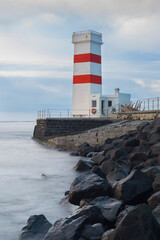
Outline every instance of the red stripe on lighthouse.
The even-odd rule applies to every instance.
[[[82,84],[87,83],[100,84],[101,86],[102,82],[102,77],[100,76],[94,75],[90,75],[90,74],[88,75],[77,75],[73,76],[73,84]]]
[[[88,62],[92,62],[101,64],[101,56],[99,55],[94,54],[90,53],[85,53],[87,54],[80,54],[74,55],[74,63]]]

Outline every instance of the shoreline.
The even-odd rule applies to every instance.
[[[108,134],[102,144],[90,144],[86,141],[79,145],[77,144],[73,154],[82,157],[91,157],[86,160],[80,159],[75,168],[76,171],[83,173],[77,177],[71,185],[69,192],[66,193],[69,203],[79,206],[78,210],[68,217],[57,221],[51,226],[45,217],[40,216],[35,216],[28,220],[28,224],[32,226],[38,222],[40,228],[47,224],[48,228],[41,235],[38,239],[43,240],[115,240],[119,236],[124,240],[130,240],[143,239],[144,235],[146,240],[151,240],[150,235],[153,240],[158,240],[160,235],[160,117],[151,122],[142,121],[126,122],[120,123],[118,128],[115,125],[93,129],[77,135],[72,135],[74,145],[76,139],[80,139],[80,136],[84,134],[86,140],[89,135],[103,132],[107,133],[116,129],[110,138]],[[39,142],[48,147],[56,147],[51,139],[46,142]],[[25,237],[29,230],[27,225],[22,233],[20,240],[23,240],[23,236]],[[131,226],[130,219],[133,218],[139,219]],[[32,240],[36,235],[32,232]],[[67,152],[71,145],[67,145]],[[68,136],[64,137],[68,142]],[[131,231],[129,237],[127,231]],[[140,229],[137,221],[141,225]],[[122,232],[125,226],[125,231]],[[39,217],[41,220],[39,224]],[[140,238],[134,237],[139,236]]]

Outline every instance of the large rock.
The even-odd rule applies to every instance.
[[[137,165],[141,163],[146,161],[148,157],[149,156],[145,153],[140,152],[138,153],[131,153],[129,158],[130,164],[132,168]]]
[[[157,143],[153,145],[152,144],[151,150],[151,154],[153,157],[158,156],[160,155],[160,142],[158,143]]]
[[[43,240],[46,234],[51,227],[52,226],[50,222],[46,219],[44,215],[33,215],[28,219],[27,224],[22,230],[22,232],[20,236],[19,240]]]
[[[159,174],[160,174],[160,166],[151,166],[153,167],[148,167],[141,170],[143,172],[149,176],[153,181],[155,177]]]
[[[124,217],[125,216],[127,215],[129,211],[130,211],[135,207],[131,205],[126,205],[124,210],[119,213],[117,217],[117,219],[115,224],[116,228],[118,225]]]
[[[86,160],[80,159],[74,168],[74,170],[79,171],[87,171],[91,169],[92,169],[92,167],[96,164],[94,162],[90,160]]]
[[[115,221],[119,210],[122,205],[122,201],[116,200],[118,199],[110,198],[106,196],[107,197],[99,197],[92,201],[91,202],[90,204],[96,205],[101,211],[102,214],[107,221],[107,222],[111,222],[111,223]]]
[[[96,174],[100,176],[102,178],[106,178],[106,176],[104,172],[97,166],[93,166],[92,170],[91,171]]]
[[[135,208],[128,212],[128,213],[122,220],[115,230],[110,232],[108,236],[101,238],[104,240],[159,240],[160,238],[160,226],[153,215],[149,207],[145,204],[142,204],[135,207]]]
[[[160,224],[160,203],[152,212],[158,223]]]
[[[106,157],[101,154],[97,154],[93,156],[92,157],[92,161],[96,162],[95,163],[99,165],[103,163],[106,159]]]
[[[110,189],[110,186],[107,180],[108,179],[104,179],[99,176],[98,175],[91,172],[91,173],[81,175],[76,178],[71,185],[69,193],[69,202],[73,204],[78,205],[82,199],[93,198],[100,196],[103,196],[108,194]]]
[[[150,209],[155,209],[160,203],[160,191],[155,193],[148,199],[148,205],[152,208]]]
[[[138,138],[134,136],[135,137],[131,137],[125,140],[124,145],[124,146],[129,147],[134,147],[138,146],[140,142]]]
[[[100,223],[96,223],[98,224],[90,225],[86,225],[81,235],[86,239],[93,240],[101,240],[101,237],[104,232],[103,225]]]
[[[87,222],[92,224],[97,223],[102,223],[106,220],[105,219],[102,214],[100,209],[96,206],[92,205],[87,205],[89,206],[85,206],[81,208],[78,208],[71,217],[71,219],[76,219],[84,215],[87,216],[88,216]]]
[[[77,151],[80,156],[87,156],[87,154],[91,152],[95,152],[95,148],[91,146],[86,142],[78,146]]]
[[[44,240],[73,240],[77,239],[81,237],[81,232],[84,227],[86,223],[86,221],[88,217],[84,215],[85,216],[82,216],[77,219],[69,219],[69,218],[58,220],[52,227],[48,232],[45,237]]]
[[[128,203],[132,203],[134,204],[143,201],[145,197],[145,193],[146,193],[152,189],[152,180],[144,173],[138,170],[133,170],[127,177],[119,181],[118,182],[115,189],[115,193],[114,194],[117,199],[121,199],[125,202]]]
[[[157,174],[152,185],[154,192],[156,192],[160,191],[160,173],[158,174]]]
[[[100,168],[106,175],[111,171],[113,171],[116,167],[117,163],[113,162],[115,161],[109,160],[104,161],[100,166]]]

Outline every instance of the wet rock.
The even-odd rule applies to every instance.
[[[160,135],[158,133],[154,133],[150,135],[152,136],[149,137],[149,142],[148,140],[149,144],[151,144],[152,145],[158,143],[160,140]]]
[[[101,211],[102,214],[107,221],[111,223],[115,221],[119,210],[122,205],[122,201],[116,200],[118,199],[110,198],[107,196],[105,197],[99,197],[92,201],[91,202],[90,204],[96,205]]]
[[[116,184],[117,182],[118,181],[122,179],[127,177],[129,173],[130,169],[128,167],[128,171],[124,171],[126,170],[122,168],[117,168],[119,169],[115,169],[115,170],[110,172],[107,176],[107,179],[110,184],[111,184],[111,185],[113,189]]]
[[[155,157],[160,155],[160,141],[159,143],[155,143],[157,144],[152,145],[151,150],[151,154],[154,158]]]
[[[111,229],[105,232],[104,233],[102,236],[101,240],[105,240],[108,239],[109,235],[115,230],[113,229]]]
[[[157,192],[152,195],[151,196],[148,200],[148,205],[152,208],[150,209],[155,209],[160,203],[160,191],[158,192]]]
[[[156,192],[160,191],[160,174],[157,174],[152,185],[154,192]]]
[[[83,216],[76,219],[69,219],[69,218],[58,220],[52,227],[48,232],[45,237],[44,240],[73,240],[77,239],[81,237],[81,232],[86,223],[86,221],[88,217],[87,216]]]
[[[159,224],[160,224],[160,203],[152,212],[152,213],[156,219]]]
[[[145,193],[149,192],[152,188],[152,180],[144,173],[138,170],[133,170],[127,177],[119,181],[118,182],[115,188],[114,196],[118,199],[121,199],[126,203],[136,204],[140,202],[144,197],[145,199]]]
[[[110,233],[107,237],[103,238],[103,240],[143,240],[141,239],[148,240],[159,240],[160,232],[160,226],[153,215],[149,207],[145,204],[142,204],[135,207],[135,208],[128,212],[128,214],[124,217],[115,230]]]
[[[78,154],[79,156],[78,151],[74,151],[70,153],[70,156],[78,156]]]
[[[103,225],[100,223],[96,223],[98,224],[90,225],[85,225],[85,227],[83,231],[82,232],[82,237],[86,238],[84,239],[95,240],[101,240],[101,237],[104,232]]]
[[[147,160],[148,156],[146,153],[138,152],[140,153],[131,153],[129,159],[130,163],[132,168],[137,165]]]
[[[90,173],[84,174],[81,175],[76,178],[71,185],[69,193],[69,202],[73,204],[78,205],[82,199],[95,197],[107,195],[110,191],[110,186],[107,180],[100,177],[98,175],[91,172]]]
[[[148,167],[141,170],[143,172],[149,176],[153,181],[154,179],[156,176],[156,175],[160,174],[160,166],[151,166],[153,167]]]
[[[104,178],[105,180],[106,176],[105,173],[97,166],[93,166],[92,170],[91,171],[96,174],[102,178]]]
[[[91,169],[92,169],[92,167],[96,164],[94,162],[90,160],[86,160],[80,159],[76,165],[73,169],[77,171],[87,171]]]
[[[159,162],[157,157],[153,157],[155,158],[151,158],[147,159],[147,160],[144,164],[145,167],[154,166],[159,165]]]
[[[96,154],[98,155],[94,155],[92,158],[92,162],[93,161],[97,164],[99,165],[103,163],[106,159],[106,157],[100,154]]]
[[[124,147],[121,147],[111,150],[110,155],[111,160],[116,160],[122,157],[124,158],[125,155],[126,157],[126,152],[124,151]]]
[[[27,224],[22,230],[22,232],[20,236],[19,240],[43,240],[45,235],[51,227],[52,226],[50,222],[46,219],[44,215],[33,215],[28,219]]]
[[[100,168],[107,176],[109,172],[113,171],[116,167],[117,166],[119,165],[112,160],[108,160],[104,161],[100,166]]]
[[[96,148],[95,150],[95,147],[90,146],[87,142],[84,143],[78,146],[77,151],[80,156],[87,156],[87,154],[91,152],[95,152]]]
[[[134,207],[135,206],[127,205],[126,205],[124,210],[120,212],[118,216],[117,217],[117,218],[115,226],[117,227],[118,225],[124,217],[125,216],[127,215],[129,211],[131,211]]]
[[[126,140],[125,141],[124,146],[129,147],[134,147],[138,146],[140,142],[138,138],[137,140],[137,137],[131,137]]]
[[[88,217],[87,222],[88,223],[94,224],[95,223],[103,223],[105,220],[100,210],[97,206],[91,205],[87,205],[89,206],[85,206],[76,210],[75,212],[71,217],[71,219],[76,219],[84,215]]]

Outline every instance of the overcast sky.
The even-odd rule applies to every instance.
[[[110,94],[114,93],[114,88],[119,87],[122,92],[131,93],[133,99],[141,99],[160,96],[160,0],[79,0],[81,1],[72,0],[0,0],[0,120],[35,120],[37,111],[44,108],[71,108],[72,96],[73,47],[71,42],[72,38],[72,32],[91,29],[102,33],[103,42],[102,49],[102,70],[103,94]]]

